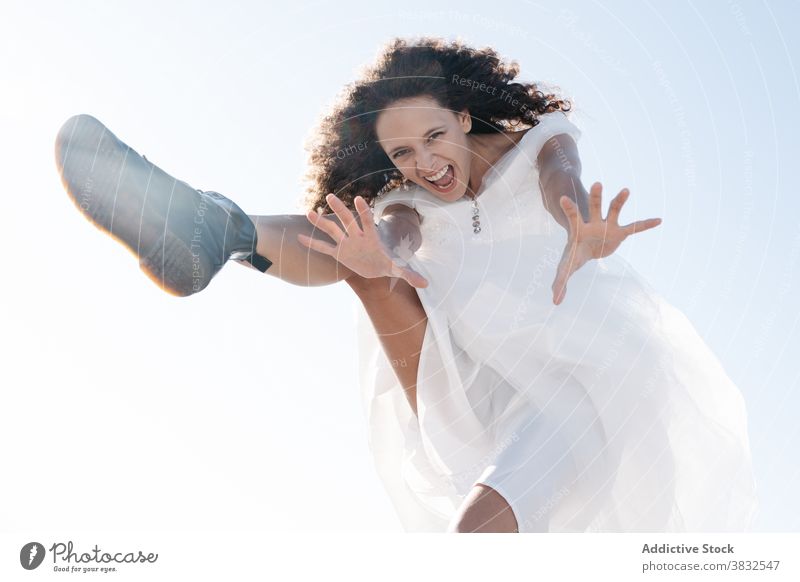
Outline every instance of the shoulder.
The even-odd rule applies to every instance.
[[[381,215],[375,217],[380,218],[384,218],[388,216],[416,218],[420,223],[422,218],[417,209],[404,203],[394,202],[384,207]]]
[[[416,211],[417,190],[418,186],[412,185],[408,187],[399,187],[378,196],[372,200],[371,206],[376,223],[379,221],[382,215]]]
[[[555,111],[541,115],[537,119],[538,123],[526,131],[522,141],[527,140],[533,142],[541,147],[546,141],[554,136],[561,135],[566,135],[571,137],[574,141],[578,141],[582,133],[579,127],[563,112],[559,111]]]
[[[399,188],[394,189],[372,200],[373,215],[377,224],[382,214],[399,212],[403,212],[401,205],[413,209],[421,222],[425,216],[435,213],[447,204],[421,186],[414,184],[409,184],[407,189]]]
[[[525,134],[518,143],[518,147],[522,149],[531,165],[540,166],[548,164],[553,160],[575,160],[577,153],[577,142],[580,138],[582,133],[578,126],[561,111],[556,111],[539,116],[537,125],[525,130]]]

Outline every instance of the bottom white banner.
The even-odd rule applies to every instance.
[[[800,533],[696,534],[627,533],[623,534],[477,534],[472,535],[300,532],[209,531],[63,532],[30,531],[0,534],[0,580],[114,580],[308,580],[334,577],[352,580],[398,580],[417,582],[431,580],[749,580],[800,581],[799,553]]]

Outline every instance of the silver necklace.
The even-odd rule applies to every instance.
[[[473,231],[475,235],[481,232],[480,219],[480,213],[477,202],[477,197],[472,196],[472,221]]]

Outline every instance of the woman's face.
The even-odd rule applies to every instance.
[[[467,111],[456,113],[443,108],[432,97],[416,97],[395,101],[379,114],[376,124],[376,134],[380,145],[405,178],[427,190],[445,201],[452,202],[464,197],[469,179],[471,155],[467,133],[471,128],[471,119]]]

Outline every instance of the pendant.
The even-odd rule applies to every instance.
[[[472,204],[472,221],[473,231],[475,235],[481,232],[480,220],[479,209],[477,203],[477,199],[473,197]]]

